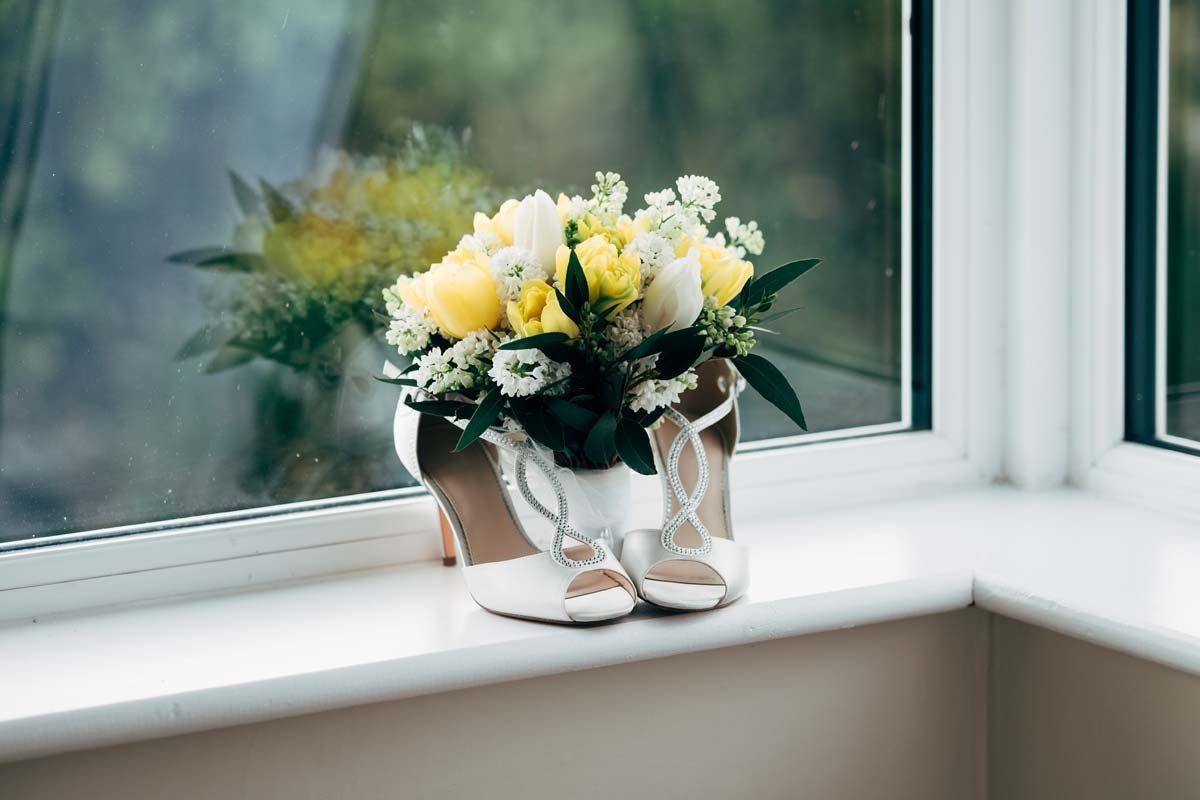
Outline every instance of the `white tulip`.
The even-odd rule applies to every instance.
[[[556,266],[556,253],[559,247],[565,244],[564,228],[555,203],[546,192],[539,190],[533,195],[528,195],[522,199],[516,212],[514,226],[514,245],[532,253],[538,265],[542,267],[547,278],[553,274]]]
[[[701,289],[701,270],[698,258],[694,250],[685,257],[676,259],[659,272],[645,292],[642,308],[643,324],[648,331],[655,331],[668,326],[672,331],[682,329],[694,323],[702,311],[704,298]]]

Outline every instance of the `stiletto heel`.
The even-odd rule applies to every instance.
[[[664,422],[650,438],[664,494],[664,520],[662,528],[633,531],[625,536],[621,560],[641,597],[651,603],[676,610],[704,610],[726,605],[744,594],[748,586],[748,554],[743,546],[733,541],[728,478],[729,463],[739,436],[736,398],[743,384],[728,360],[715,359],[699,365],[697,386],[664,414]]]
[[[456,553],[456,547],[453,530],[449,520],[443,511],[439,507],[437,512],[441,534],[443,554],[443,566],[455,566],[457,562]]]
[[[438,504],[445,565],[454,564],[458,553],[469,592],[478,604],[493,613],[527,619],[568,623],[598,622],[624,616],[633,609],[637,594],[627,574],[603,542],[581,535],[569,525],[566,496],[550,462],[526,439],[519,440],[490,429],[461,451],[454,452],[462,430],[446,419],[424,415],[410,408],[401,398],[394,420],[395,448],[406,468],[423,483]],[[501,477],[497,458],[500,448],[514,453],[515,483],[530,506],[554,525],[555,535],[550,550],[542,551],[526,535]],[[556,494],[556,507],[553,511],[542,504],[531,490],[527,479],[530,466],[542,473]]]

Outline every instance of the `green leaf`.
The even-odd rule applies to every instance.
[[[249,216],[257,213],[262,205],[262,199],[252,186],[245,181],[235,172],[230,170],[229,175],[235,199],[239,208],[243,214]]]
[[[232,249],[221,247],[202,247],[182,251],[168,256],[166,260],[170,262],[196,265],[214,258],[224,257],[233,253]]]
[[[654,367],[655,372],[659,379],[666,380],[676,377],[685,372],[697,363],[706,346],[706,337],[696,329],[687,329],[678,333],[687,334],[676,338],[674,333],[664,337],[663,342],[670,342],[662,348]]]
[[[763,357],[753,354],[732,358],[733,362],[747,382],[765,399],[773,404],[799,425],[800,429],[808,431],[799,400],[786,378],[776,367]]]
[[[640,474],[649,475],[657,474],[647,432],[643,427],[628,419],[622,419],[618,422],[615,432],[615,443],[617,452],[625,463],[632,469]]]
[[[476,409],[475,405],[458,401],[440,400],[418,400],[408,399],[404,402],[411,408],[421,413],[444,417],[459,417],[463,412],[470,413]]]
[[[212,374],[239,366],[253,360],[255,353],[245,349],[227,346],[220,350],[205,366],[203,371],[207,374]]]
[[[556,416],[550,412],[540,398],[533,398],[513,405],[514,412],[526,433],[536,441],[551,450],[557,452],[564,450],[566,446],[566,437],[562,424]]]
[[[562,398],[554,397],[546,399],[546,407],[555,417],[566,426],[574,430],[583,432],[591,429],[598,416],[596,412],[578,405]]]
[[[294,205],[285,196],[265,180],[260,179],[260,184],[269,214],[275,223],[279,223],[289,220],[295,213]]]
[[[393,385],[404,386],[417,386],[415,379],[399,377],[392,378],[381,376],[372,376],[379,382]]]
[[[802,309],[804,307],[794,307],[789,309],[773,313],[754,321],[755,326],[768,323],[785,317]]]
[[[265,263],[259,254],[239,252],[224,248],[194,248],[193,249],[170,255],[167,260],[174,263],[183,263],[190,264],[199,268],[216,268],[240,272],[248,272],[261,270]]]
[[[559,332],[547,332],[517,339],[501,345],[498,349],[507,350],[541,349],[546,346],[563,344],[569,341],[569,335]]]
[[[603,465],[610,463],[616,454],[615,432],[618,424],[616,416],[610,411],[603,414],[592,428],[584,444],[584,452],[588,459],[595,464]]]
[[[659,351],[656,349],[659,341],[668,333],[669,329],[665,327],[650,334],[637,345],[627,351],[620,357],[619,361],[630,361],[645,357]]]
[[[564,314],[577,325],[582,325],[582,313],[579,307],[575,305],[555,286],[554,291],[560,307]]]
[[[586,276],[575,250],[571,248],[565,279],[565,295],[569,302],[578,309],[582,309],[589,301],[590,297]]]
[[[228,343],[230,333],[221,327],[206,325],[197,331],[185,341],[173,357],[177,360],[185,360],[218,349]]]
[[[778,292],[799,277],[819,264],[821,259],[806,259],[785,264],[765,274],[751,282],[747,295],[747,305],[753,305]]]
[[[664,406],[649,412],[635,411],[626,407],[623,413],[623,417],[630,420],[636,424],[643,428],[648,428],[660,419],[666,411],[668,407]]]
[[[497,419],[504,406],[504,396],[497,390],[493,390],[483,397],[474,411],[455,448],[455,453],[464,450],[483,434]]]

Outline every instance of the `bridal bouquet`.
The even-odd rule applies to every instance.
[[[710,358],[729,358],[749,384],[804,429],[800,402],[784,376],[770,361],[752,352],[764,323],[785,313],[769,314],[780,290],[818,263],[817,259],[794,261],[757,277],[748,256],[761,254],[765,240],[756,223],[728,217],[721,232],[710,232],[720,194],[716,182],[701,176],[681,176],[674,187],[645,195],[645,207],[626,214],[627,186],[616,173],[597,173],[590,198],[558,196],[557,203],[544,192],[504,202],[494,216],[476,212],[472,231],[426,272],[401,278],[383,293],[390,322],[386,340],[411,361],[407,369],[382,380],[412,388],[407,403],[418,411],[464,422],[460,450],[490,427],[522,432],[553,452],[560,467],[603,470],[621,460],[641,474],[656,472],[646,429],[696,383],[695,366]]]

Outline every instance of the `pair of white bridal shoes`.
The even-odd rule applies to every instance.
[[[713,360],[700,364],[698,385],[663,415],[663,423],[650,434],[664,493],[663,527],[632,531],[625,536],[619,560],[604,541],[589,538],[570,527],[566,495],[549,458],[524,436],[489,430],[460,452],[453,452],[462,432],[454,423],[414,411],[401,399],[394,420],[395,449],[404,465],[433,494],[441,513],[446,563],[453,564],[455,549],[461,555],[463,575],[472,597],[482,608],[506,616],[561,623],[596,623],[629,615],[639,597],[661,607],[690,611],[718,608],[739,598],[749,585],[746,549],[732,540],[729,495],[729,464],[738,436],[736,400],[741,380],[726,360]],[[515,486],[527,503],[552,524],[555,536],[545,551],[531,541],[515,511],[499,465],[499,451],[508,450],[513,457]],[[529,469],[538,470],[556,494],[549,508],[529,489]]]

